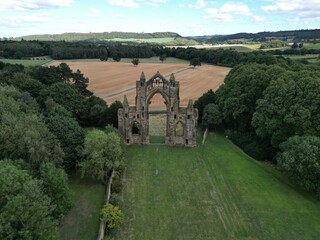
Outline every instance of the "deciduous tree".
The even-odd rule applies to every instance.
[[[116,166],[117,166],[122,159],[122,150],[120,137],[116,133],[112,132],[106,133],[100,130],[93,130],[88,132],[85,138],[85,142],[83,152],[83,161],[79,163],[79,166],[83,175],[87,175],[102,181],[107,184],[108,177],[108,173]]]
[[[256,133],[262,137],[270,137],[273,146],[278,147],[280,143],[284,142],[290,137],[297,135],[303,135],[307,134],[316,136],[320,136],[320,119],[319,115],[320,109],[320,75],[318,71],[312,71],[310,68],[310,71],[306,71],[292,72],[288,71],[281,75],[279,75],[275,81],[271,81],[269,85],[264,92],[263,98],[257,101],[257,109],[253,116],[252,124],[256,129]]]
[[[51,240],[58,239],[57,227],[57,223],[51,216],[54,209],[48,196],[44,194],[43,189],[42,182],[31,177],[27,171],[20,169],[7,160],[2,160],[0,163],[0,239],[28,239]]]
[[[295,136],[290,138],[285,142],[280,145],[281,152],[277,155],[277,165],[284,171],[289,174],[292,179],[300,185],[309,191],[316,192],[319,198],[320,196],[320,138],[312,136]]]
[[[132,59],[131,63],[136,67],[137,65],[138,67],[139,62],[140,62],[138,58],[133,58],[135,59]]]
[[[204,109],[202,123],[206,128],[213,129],[217,126],[221,124],[222,120],[222,115],[219,106],[213,103],[206,105]]]
[[[190,61],[190,66],[193,66],[195,68],[197,66],[201,66],[201,62],[199,58],[192,58]]]
[[[166,59],[166,55],[162,54],[161,56],[160,54],[159,60],[163,63]]]

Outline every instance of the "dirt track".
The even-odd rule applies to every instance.
[[[85,76],[89,78],[89,89],[94,92],[95,95],[104,99],[109,105],[116,100],[123,101],[124,95],[127,95],[130,105],[133,105],[136,93],[135,86],[140,77],[142,71],[144,72],[147,80],[153,76],[158,71],[169,80],[171,73],[174,73],[176,80],[180,81],[180,94],[181,106],[186,106],[190,98],[195,100],[210,89],[216,90],[223,83],[225,76],[229,73],[230,68],[205,65],[195,68],[191,67],[187,64],[163,64],[141,63],[135,68],[131,63],[101,62],[67,62],[71,69],[75,70],[79,69]],[[162,104],[161,101],[153,101],[155,105]],[[60,64],[59,62],[55,62],[54,65]]]

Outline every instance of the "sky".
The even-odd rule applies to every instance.
[[[109,32],[114,31],[139,32],[175,32],[183,36],[195,36],[204,35],[227,34],[242,32],[254,33],[264,31],[294,30],[305,29],[320,29],[320,0],[218,0],[214,1],[206,0],[0,0],[0,38],[14,37],[37,34],[56,34],[68,32]]]

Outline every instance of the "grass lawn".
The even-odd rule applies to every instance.
[[[123,182],[124,186],[123,193],[124,206],[123,211],[126,217],[125,223],[116,235],[116,239],[166,239],[216,239],[220,240],[231,239],[309,239],[319,239],[320,233],[320,202],[308,194],[290,185],[284,177],[270,165],[253,160],[221,135],[210,134],[205,144],[194,148],[176,147],[171,147],[163,145],[128,146],[126,154],[126,170]]]
[[[53,60],[49,57],[43,56],[45,57],[41,57],[26,59],[0,59],[0,61],[5,62],[3,63],[16,64],[21,64],[25,66],[37,66],[46,64],[52,61]]]
[[[253,50],[260,50],[261,44],[259,43],[255,44],[246,44],[244,45],[245,47],[250,49]]]
[[[104,202],[104,189],[103,185],[92,180],[88,179],[82,179],[78,176],[72,176],[70,180],[70,187],[74,194],[74,206],[68,214],[64,218],[61,224],[60,231],[62,240],[81,240],[96,239],[99,227],[100,221],[100,211],[103,206]]]
[[[320,43],[305,43],[304,46],[305,48],[310,49],[315,49],[319,50],[320,48]]]
[[[317,63],[319,61],[318,56],[320,55],[316,54],[308,54],[304,55],[284,55],[282,56],[287,57],[293,60],[303,60],[303,59],[307,60],[311,63]]]
[[[175,38],[168,37],[170,38],[144,38],[140,39],[132,38],[120,38],[106,39],[104,39],[108,41],[125,42],[129,42],[146,43],[156,43],[160,44],[165,43],[174,42]]]

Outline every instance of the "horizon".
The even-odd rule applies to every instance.
[[[23,0],[6,0],[0,3],[0,38],[11,38],[32,35],[75,33],[128,32],[144,33],[163,32],[175,32],[182,36],[226,35],[245,32],[246,33],[269,32],[320,29],[320,0],[309,0],[307,5],[303,0],[249,0],[235,1],[183,0],[174,1],[170,0],[99,0],[95,1],[75,0]]]

